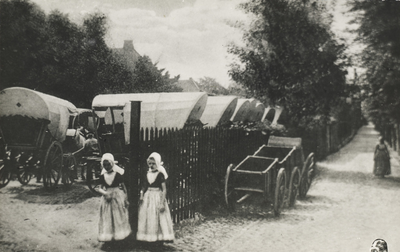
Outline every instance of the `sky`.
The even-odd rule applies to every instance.
[[[228,73],[229,65],[233,60],[232,55],[227,54],[227,44],[232,43],[241,44],[242,33],[231,25],[238,21],[248,22],[249,18],[243,11],[237,8],[239,4],[246,0],[30,0],[38,5],[47,13],[56,9],[68,15],[71,21],[81,24],[85,15],[98,11],[104,13],[108,18],[108,33],[106,39],[108,46],[112,48],[122,48],[124,40],[132,40],[136,51],[141,55],[148,55],[154,63],[158,62],[158,68],[164,68],[173,76],[180,75],[181,80],[192,78],[196,80],[205,77],[215,78],[217,82],[226,87],[230,84],[230,79]],[[332,28],[339,35],[346,38],[348,43],[352,43],[352,39],[346,32],[348,17],[341,12],[346,12],[345,0],[337,0],[335,12],[335,21]]]

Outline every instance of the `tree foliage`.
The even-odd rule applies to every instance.
[[[239,61],[231,64],[230,74],[233,80],[241,84],[248,89],[252,96],[266,102],[283,106],[287,111],[293,125],[305,126],[310,119],[317,115],[329,115],[330,109],[344,92],[346,59],[343,54],[345,46],[338,43],[329,29],[330,25],[330,18],[326,13],[326,7],[323,3],[319,3],[306,0],[301,1],[281,0],[251,0],[240,5],[245,12],[252,16],[253,20],[249,27],[245,28],[243,38],[245,46],[230,45],[229,52],[236,56]]]
[[[227,89],[217,82],[215,78],[213,78],[205,76],[205,77],[199,79],[198,84],[199,88],[203,91],[208,93],[210,95],[226,95],[229,93]]]
[[[81,25],[76,24],[70,21],[68,16],[56,10],[47,15],[36,5],[26,0],[0,0],[0,27],[1,31],[0,42],[1,47],[0,54],[0,76],[2,88],[17,86],[25,87],[53,95],[70,101],[78,107],[90,107],[93,97],[99,93],[112,92],[137,92],[168,91],[175,90],[171,85],[179,76],[171,79],[168,73],[163,74],[164,69],[160,70],[152,63],[148,57],[142,57],[133,70],[105,44],[105,37],[107,30],[107,17],[100,13],[94,13],[87,16]]]
[[[351,1],[352,11],[357,14],[353,22],[360,25],[356,31],[358,36],[358,40],[367,45],[361,54],[362,65],[366,70],[362,79],[365,86],[364,92],[367,94],[366,109],[370,119],[379,127],[385,123],[396,122],[400,122],[400,23],[400,3],[394,0],[378,1]]]

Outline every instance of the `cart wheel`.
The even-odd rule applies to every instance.
[[[299,189],[299,197],[300,199],[304,199],[311,185],[314,174],[315,165],[314,158],[314,153],[311,153],[307,158],[303,168],[303,171]]]
[[[90,190],[95,194],[99,196],[101,195],[100,193],[96,191],[96,187],[100,186],[99,185],[99,178],[101,174],[101,167],[100,162],[89,162],[87,167],[86,178],[87,185]]]
[[[54,141],[50,146],[47,151],[44,162],[43,169],[43,179],[44,187],[47,189],[51,189],[49,190],[55,189],[59,181],[61,175],[61,171],[63,163],[63,152],[61,144],[58,142]]]
[[[34,167],[31,162],[31,156],[24,156],[24,158],[21,156],[18,161],[17,166],[18,170],[17,168],[18,174],[17,172],[18,180],[22,185],[24,185],[28,184],[32,177],[33,173]]]
[[[76,169],[77,163],[75,157],[71,155],[69,155],[64,159],[63,163],[62,174],[62,181],[64,185],[69,186],[74,182],[74,180]]]
[[[276,181],[275,195],[274,206],[274,214],[275,216],[279,216],[281,212],[283,206],[285,202],[286,181],[286,177],[285,168],[281,168],[278,173],[278,175]]]
[[[299,170],[298,167],[295,167],[292,172],[291,175],[289,187],[289,197],[288,195],[289,203],[289,207],[293,207],[295,204],[299,188],[300,184],[300,179],[301,175]]]
[[[5,187],[10,181],[11,177],[11,173],[10,166],[5,163],[2,163],[0,166],[0,188]]]
[[[233,170],[234,166],[233,164],[230,164],[227,169],[226,175],[225,178],[225,185],[224,189],[225,202],[228,209],[229,210],[233,211],[235,210],[236,198],[236,193],[232,184],[233,184],[232,176],[231,171]]]

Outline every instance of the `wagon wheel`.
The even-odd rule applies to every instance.
[[[63,161],[62,176],[62,181],[64,185],[69,186],[74,182],[74,180],[76,169],[77,163],[75,158],[73,155],[69,155],[65,157]]]
[[[27,156],[25,155],[23,159],[22,156],[18,159],[17,166],[18,170],[17,168],[18,174],[17,172],[18,180],[22,185],[24,185],[28,184],[31,179],[35,168],[32,162],[32,155]]]
[[[291,174],[289,188],[289,197],[288,195],[289,203],[289,207],[293,207],[295,204],[300,184],[300,179],[301,175],[299,170],[298,167],[295,167],[292,172]]]
[[[274,214],[275,216],[279,216],[281,212],[283,206],[285,202],[286,182],[286,177],[285,168],[281,168],[278,173],[278,175],[276,181],[275,195],[274,204]]]
[[[101,167],[100,162],[88,162],[87,170],[86,175],[86,180],[88,188],[95,194],[99,196],[101,195],[100,193],[96,191],[96,189],[99,185],[99,178],[101,174]]]
[[[226,175],[225,178],[225,185],[224,190],[225,202],[227,206],[228,210],[234,211],[235,210],[236,198],[236,193],[234,189],[232,175],[231,173],[234,167],[234,165],[232,164],[230,164],[227,169]]]
[[[58,142],[54,141],[47,150],[44,162],[43,169],[43,182],[46,189],[55,189],[60,179],[63,162],[63,152],[61,144]]]
[[[305,163],[304,164],[302,176],[299,189],[299,197],[302,199],[304,199],[311,185],[313,177],[314,177],[315,166],[314,157],[314,153],[311,153],[307,158]]]
[[[9,165],[6,165],[6,163],[2,163],[0,166],[0,188],[4,187],[10,182],[11,176],[11,170]],[[6,162],[5,160],[4,162]]]

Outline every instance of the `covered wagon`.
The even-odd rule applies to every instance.
[[[248,121],[257,122],[261,121],[265,111],[265,107],[264,104],[259,101],[255,99],[250,99],[250,107],[249,112]]]
[[[202,116],[200,120],[208,127],[213,127],[224,124],[224,123],[229,122],[235,110],[238,100],[237,96],[214,96],[216,97],[210,96],[212,97],[208,97],[207,104]]]
[[[205,109],[207,102],[207,94],[203,92],[194,92],[192,93],[142,93],[120,94],[108,94],[96,96],[93,101],[92,106],[95,111],[95,113],[104,118],[104,122],[106,125],[110,125],[114,122],[116,124],[124,122],[124,107],[131,101],[141,101],[141,114],[140,118],[141,128],[176,128],[180,129],[184,127],[186,123],[199,121]]]
[[[78,113],[77,108],[71,103],[65,100],[39,92],[25,88],[18,87],[6,88],[0,92],[0,130],[1,136],[7,149],[5,161],[9,161],[5,167],[7,170],[18,168],[18,178],[22,184],[28,183],[31,177],[30,170],[39,165],[43,175],[43,183],[46,188],[53,188],[57,185],[63,170],[63,165],[68,166],[63,161],[69,162],[69,158],[64,159],[65,157],[62,144],[67,138],[67,132],[72,120]],[[4,172],[2,180],[4,184],[8,183],[6,176],[10,176],[10,172]],[[21,157],[24,153],[25,159]]]
[[[240,98],[242,99],[238,99],[238,100],[234,113],[231,118],[231,121],[234,122],[244,121],[247,119],[249,111],[250,105],[250,103],[248,99],[246,99]]]

